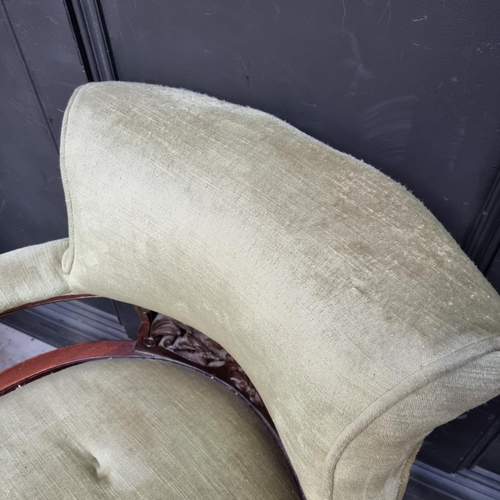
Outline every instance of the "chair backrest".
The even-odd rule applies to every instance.
[[[189,324],[221,343],[239,362],[257,387],[276,425],[306,495],[309,500],[401,498],[410,465],[422,440],[433,428],[500,393],[500,298],[435,218],[408,191],[368,165],[332,149],[270,115],[183,90],[131,83],[89,84],[77,90],[66,111],[61,150],[61,164],[70,224],[69,245],[62,260],[62,274],[70,292],[95,294],[133,303],[167,314]]]

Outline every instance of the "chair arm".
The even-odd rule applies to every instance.
[[[46,243],[23,248],[0,255],[0,316],[21,308],[32,306],[53,299],[70,294],[70,290],[66,276],[63,271],[61,263],[63,254],[68,247],[68,239],[64,238]],[[71,294],[71,298],[76,298]]]

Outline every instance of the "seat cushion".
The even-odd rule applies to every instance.
[[[0,498],[17,499],[148,499],[293,499],[299,496],[284,456],[266,427],[247,405],[227,388],[209,378],[180,366],[153,360],[131,359],[116,359],[88,362],[45,377],[0,398]]]

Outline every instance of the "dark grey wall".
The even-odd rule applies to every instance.
[[[39,243],[67,235],[67,218],[58,164],[59,137],[63,112],[70,95],[75,87],[87,81],[64,5],[60,0],[40,0],[18,1],[0,0],[0,253],[31,244]]]
[[[500,95],[497,90],[500,78],[500,4],[494,1],[430,1],[322,0],[298,2],[288,1],[197,0],[153,3],[124,0],[120,2],[101,2],[118,76],[122,80],[149,82],[188,88],[267,111],[282,118],[315,137],[372,164],[411,189],[438,217],[459,242],[463,242],[468,229],[473,225],[495,176],[500,156]]]
[[[493,286],[498,290],[500,290],[500,250],[496,255],[490,267],[486,276]]]

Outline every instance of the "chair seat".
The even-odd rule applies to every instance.
[[[288,499],[299,498],[294,481],[280,449],[262,422],[244,402],[224,386],[202,375],[183,367],[155,360],[131,359],[110,359],[85,363],[42,378],[0,398],[0,498],[17,499],[170,499]]]

